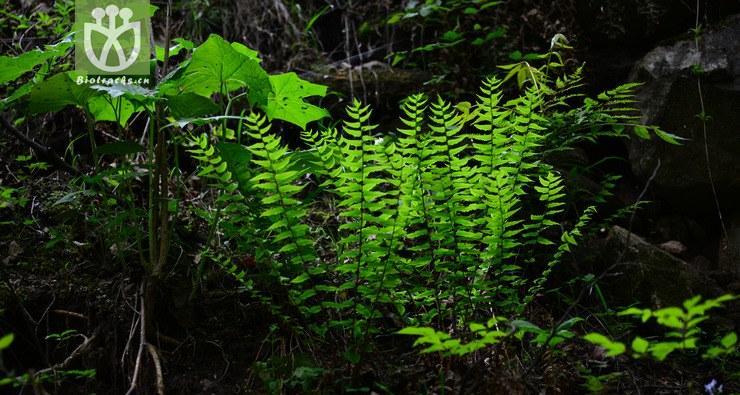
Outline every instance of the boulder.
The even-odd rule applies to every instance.
[[[723,237],[720,243],[718,258],[718,265],[721,270],[733,275],[735,279],[740,278],[740,218],[734,217],[731,222],[732,226],[728,229],[727,235]]]
[[[600,245],[592,245],[586,248],[594,253],[583,261],[593,265],[589,270],[596,275],[613,266],[609,274],[600,284],[609,298],[608,303],[620,306],[628,305],[636,302],[643,306],[662,307],[681,304],[685,299],[700,294],[706,297],[720,296],[722,291],[705,268],[697,267],[680,259],[622,227],[612,226],[606,238],[596,241]]]
[[[673,146],[657,139],[645,140],[634,138],[630,141],[629,154],[634,173],[644,179],[649,178],[660,160],[661,166],[652,185],[663,200],[670,202],[675,208],[699,215],[716,215],[706,158],[706,149],[709,154],[711,172],[723,206],[731,207],[740,195],[740,104],[740,15],[735,15],[700,36],[698,51],[692,38],[652,49],[635,67],[631,80],[645,83],[638,93],[639,107],[643,113],[643,122],[658,125],[667,131],[687,139],[682,146]],[[696,70],[701,70],[702,90],[706,113],[711,118],[707,124],[706,141],[702,122],[697,115],[701,112]]]

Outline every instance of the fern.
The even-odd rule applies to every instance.
[[[522,311],[524,307],[531,303],[534,299],[544,288],[545,283],[549,278],[553,271],[561,261],[566,253],[571,252],[571,249],[577,246],[579,242],[579,238],[583,237],[583,230],[590,222],[593,216],[596,212],[596,208],[592,206],[585,210],[571,231],[564,231],[561,235],[561,243],[543,271],[532,283],[521,307],[519,310]]]
[[[310,280],[312,276],[320,274],[322,270],[315,265],[316,258],[313,246],[313,240],[309,237],[310,228],[301,221],[306,217],[305,207],[297,197],[304,188],[296,183],[301,173],[296,169],[294,160],[288,154],[287,147],[282,146],[278,138],[269,133],[270,127],[266,122],[265,117],[252,113],[245,120],[246,133],[257,141],[248,148],[254,157],[253,162],[262,171],[251,179],[255,189],[263,191],[264,195],[261,200],[263,208],[262,216],[270,219],[273,224],[266,230],[273,233],[272,240],[278,247],[276,252],[291,257],[287,259],[288,267],[281,273],[288,274],[289,282],[297,286]],[[305,290],[297,287],[292,292],[291,296],[296,304],[306,313],[316,313],[319,309],[306,307],[303,303],[317,292],[310,290]]]
[[[372,110],[355,100],[347,108],[347,120],[337,128],[301,134],[310,151],[294,154],[271,133],[264,117],[254,114],[247,117],[243,127],[251,139],[252,168],[244,167],[244,155],[234,146],[231,158],[219,160],[208,154],[226,153],[230,148],[213,150],[199,143],[194,153],[202,161],[205,175],[213,174],[226,195],[241,195],[244,202],[257,198],[260,217],[268,222],[262,233],[267,239],[260,257],[289,290],[291,302],[306,314],[322,314],[325,323],[313,327],[322,336],[330,329],[352,333],[355,339],[378,328],[370,323],[394,311],[407,323],[424,326],[436,321],[438,327],[470,323],[490,315],[490,311],[518,314],[541,293],[554,270],[579,241],[596,210],[589,207],[570,230],[561,226],[565,213],[565,181],[552,166],[542,161],[563,121],[577,112],[594,114],[588,119],[618,122],[621,104],[628,104],[630,86],[610,92],[603,105],[559,112],[566,101],[577,100],[581,77],[579,72],[550,81],[544,78],[513,99],[504,100],[501,80],[492,77],[484,81],[473,108],[457,107],[439,97],[431,101],[423,95],[413,95],[402,103],[401,127],[392,134],[380,132],[372,122]],[[317,207],[333,226],[323,231],[333,239],[332,245],[322,247],[322,255],[317,254],[308,216],[307,185],[318,185],[328,207]]]
[[[383,241],[392,243],[387,232],[389,224],[389,216],[386,212],[386,195],[381,188],[386,182],[385,177],[389,168],[389,164],[383,152],[385,148],[382,141],[376,139],[372,132],[377,127],[370,123],[371,112],[368,107],[362,106],[359,101],[354,101],[347,109],[348,120],[344,122],[343,134],[338,141],[341,152],[341,170],[336,185],[336,192],[338,196],[338,205],[343,209],[340,215],[343,221],[339,228],[341,237],[340,244],[343,250],[340,256],[340,265],[335,268],[337,273],[344,276],[344,282],[339,285],[339,290],[352,290],[352,295],[345,303],[344,307],[351,306],[353,310],[365,319],[369,319],[374,312],[364,303],[364,299],[373,294],[372,283],[380,281],[382,270],[381,260],[384,256]]]
[[[565,196],[563,192],[565,187],[562,184],[562,179],[554,173],[548,173],[547,177],[539,177],[540,186],[533,187],[539,194],[539,200],[544,206],[544,212],[541,214],[532,214],[529,221],[523,227],[524,231],[523,236],[525,240],[525,244],[532,245],[552,245],[554,243],[542,235],[548,228],[559,225],[553,219],[564,211],[562,207],[566,204],[563,200]]]

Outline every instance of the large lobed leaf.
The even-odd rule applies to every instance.
[[[324,109],[305,102],[304,98],[315,96],[322,97],[326,95],[327,87],[312,83],[301,79],[294,73],[286,73],[270,76],[270,82],[272,85],[272,92],[269,96],[265,111],[270,119],[279,119],[287,121],[297,125],[304,129],[308,123],[330,116],[328,111]]]
[[[217,93],[227,93],[245,87],[249,88],[249,98],[252,103],[258,105],[265,105],[271,88],[268,75],[261,66],[253,51],[237,43],[231,44],[218,35],[211,35],[206,42],[196,48],[190,61],[179,80],[179,92],[184,93],[193,93],[207,97]]]

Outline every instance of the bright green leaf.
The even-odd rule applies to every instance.
[[[187,93],[179,95],[171,96],[167,97],[167,104],[169,107],[171,116],[177,120],[197,118],[212,115],[219,112],[219,107],[208,97],[202,96],[192,93]]]
[[[184,93],[193,93],[208,97],[217,93],[227,93],[242,88],[248,88],[250,102],[259,105],[267,104],[268,95],[271,90],[270,81],[268,75],[255,59],[244,51],[245,47],[237,49],[218,35],[211,35],[206,42],[195,49],[191,60],[184,70],[179,80],[179,90]]]
[[[8,348],[13,343],[14,339],[14,335],[13,334],[9,334],[0,338],[0,351],[1,351]]]
[[[624,353],[626,349],[625,345],[623,343],[610,340],[610,339],[605,336],[598,333],[590,333],[583,337],[586,340],[603,348],[607,351],[606,355],[612,357],[620,355]]]
[[[737,343],[737,335],[735,332],[731,332],[722,338],[720,343],[724,348],[728,349],[735,346]]]
[[[303,80],[294,73],[287,73],[271,76],[269,77],[273,88],[273,92],[269,97],[267,106],[264,110],[270,119],[279,119],[287,121],[299,126],[304,130],[308,123],[329,116],[328,110],[315,106],[304,101],[305,98],[314,96],[323,97],[326,93],[326,87]]]
[[[631,345],[632,350],[636,352],[636,353],[643,354],[647,351],[649,346],[649,342],[646,340],[638,336],[633,341]]]

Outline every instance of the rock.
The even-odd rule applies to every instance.
[[[619,260],[621,264],[612,271],[614,275],[607,276],[604,280],[605,295],[609,295],[611,303],[622,306],[637,302],[645,306],[662,307],[681,304],[685,299],[700,294],[706,297],[718,296],[723,292],[705,271],[699,270],[660,248],[651,244],[639,236],[619,226],[614,226],[610,230],[597,255],[591,258],[594,262],[594,273],[598,275]]]
[[[708,241],[706,232],[696,220],[681,215],[673,214],[661,216],[655,224],[656,236],[662,240],[669,241],[675,240],[682,243],[688,248],[692,250],[697,250],[706,245]]]
[[[23,248],[15,241],[11,241],[8,246],[7,253],[5,258],[2,262],[6,265],[12,262],[23,252]]]
[[[694,270],[704,273],[710,273],[711,276],[716,272],[716,268],[712,261],[704,256],[699,255],[694,257],[688,262]]]
[[[736,277],[740,276],[740,227],[734,221],[733,225],[728,230],[727,238],[724,238],[720,243],[718,257],[718,265],[720,269]]]
[[[631,139],[629,154],[634,173],[644,179],[649,178],[660,160],[661,165],[653,184],[660,197],[679,209],[702,215],[716,214],[707,168],[703,125],[697,116],[701,111],[696,75],[691,70],[697,66],[702,70],[703,97],[706,113],[712,118],[708,123],[706,146],[709,153],[712,175],[724,206],[728,206],[740,196],[740,135],[737,127],[740,123],[740,22],[740,14],[729,18],[719,26],[703,33],[697,50],[693,40],[679,41],[672,45],[657,47],[639,61],[631,76],[631,80],[645,83],[638,93],[639,106],[643,113],[643,121],[647,124],[659,125],[665,130],[688,140],[681,146],[670,145],[655,138],[648,141],[636,138]]]
[[[681,255],[687,251],[687,247],[679,241],[672,240],[667,242],[666,242],[659,245],[659,248],[673,255]]]

